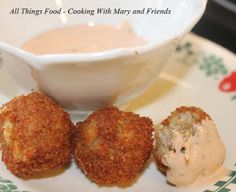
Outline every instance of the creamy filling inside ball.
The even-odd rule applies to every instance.
[[[161,124],[158,128],[158,137],[159,141],[157,141],[158,149],[158,153],[161,158],[161,163],[167,167],[166,171],[167,179],[169,182],[177,186],[186,186],[191,184],[202,178],[210,175],[222,168],[222,165],[225,159],[225,148],[223,143],[217,131],[217,128],[215,124],[211,119],[207,118],[201,120],[195,115],[188,112],[184,112],[172,118],[168,126]]]

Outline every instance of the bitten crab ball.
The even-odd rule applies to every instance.
[[[154,151],[154,157],[159,168],[162,172],[166,173],[167,181],[177,186],[185,186],[190,185],[197,181],[197,180],[210,175],[221,168],[225,159],[225,147],[218,133],[216,125],[209,115],[201,109],[196,107],[190,106],[191,107],[182,106],[173,111],[170,116],[163,120],[161,124],[156,127],[155,133],[156,143]]]
[[[131,112],[123,112],[114,107],[107,107],[99,110],[93,113],[83,122],[77,123],[76,127],[75,142],[75,158],[80,168],[91,180],[100,185],[129,185],[134,181],[141,172],[150,156],[153,146],[152,131],[153,133],[152,121],[148,118],[137,115]]]
[[[61,107],[46,96],[38,92],[34,92],[26,96],[19,96],[2,106],[0,114],[0,137],[2,152],[2,159],[10,171],[17,176],[23,178],[35,175],[51,169],[59,168],[69,163],[71,156],[71,133],[73,126],[69,116]]]

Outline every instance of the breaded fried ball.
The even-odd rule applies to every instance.
[[[184,106],[178,108],[158,126],[155,131],[155,140],[154,157],[160,170],[166,173],[167,181],[177,186],[187,186],[192,184],[199,179],[210,175],[219,169],[221,169],[225,158],[225,150],[224,145],[218,133],[216,125],[208,114],[201,109],[196,107],[188,107]]]
[[[70,162],[71,154],[71,133],[73,126],[69,116],[61,107],[46,96],[38,92],[34,92],[26,96],[19,96],[7,103],[1,108],[0,117],[0,138],[2,150],[2,159],[10,171],[18,177],[24,178],[38,174],[51,169],[62,167]]]
[[[91,180],[100,185],[127,185],[134,181],[141,172],[150,156],[153,146],[152,131],[153,133],[152,121],[148,118],[139,116],[131,112],[123,112],[114,107],[110,107],[101,109],[93,113],[82,123],[78,123],[76,127],[75,150],[75,158],[80,168]]]

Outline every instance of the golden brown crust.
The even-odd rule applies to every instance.
[[[198,115],[198,118],[194,119],[196,120],[195,123],[201,122],[202,120],[207,118],[210,119],[212,118],[208,115],[208,114],[198,107],[192,106],[182,106],[177,108],[176,109],[176,110],[172,112],[170,116],[169,116],[160,123],[164,125],[164,126],[168,126],[169,125],[172,118],[180,113],[187,112],[189,112],[193,114],[193,113]]]
[[[153,141],[152,136],[153,129],[151,120],[145,117],[140,117],[132,112],[122,112],[114,107],[109,107],[97,111],[92,114],[82,123],[78,123],[76,127],[75,148],[75,157],[79,166],[89,178],[98,184],[105,185],[110,185],[114,184],[121,185],[131,183],[139,174],[145,165],[151,154]]]
[[[26,96],[20,96],[7,103],[2,107],[2,111],[0,115],[0,139],[2,147],[2,159],[5,163],[7,167],[11,172],[20,177],[27,177],[44,171],[63,166],[70,162],[71,154],[71,133],[73,126],[69,116],[61,107],[46,96],[38,92],[34,92]],[[7,137],[7,130],[11,134]],[[5,122],[9,123],[8,128]]]

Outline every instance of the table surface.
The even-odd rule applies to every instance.
[[[236,53],[236,9],[235,12],[231,12],[223,8],[213,0],[209,0],[208,3],[206,10],[203,16],[197,25],[196,25],[192,31],[197,34],[215,42],[230,50],[235,53]]]

